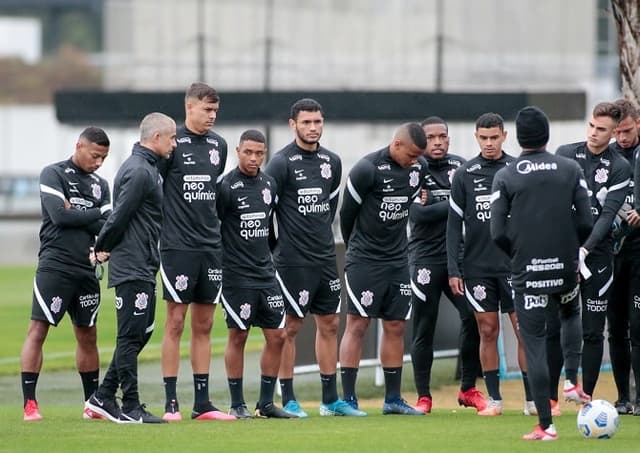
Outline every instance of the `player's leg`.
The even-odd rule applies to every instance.
[[[629,308],[630,312],[629,316],[631,348],[631,361],[635,382],[635,395],[632,395],[634,399],[633,415],[640,416],[640,301],[640,263],[634,261],[631,271],[631,277],[629,283],[633,300],[630,304]]]
[[[284,337],[282,333],[284,322],[275,328],[263,328],[263,334],[265,339],[265,343],[260,363],[261,367],[261,372],[259,400],[256,405],[256,415],[261,417],[272,418],[296,418],[295,416],[280,408],[275,405],[273,399],[281,357],[282,349],[284,341]],[[269,322],[266,324],[273,324]]]
[[[99,354],[97,344],[97,331],[96,326],[98,311],[100,303],[100,291],[99,282],[94,278],[80,278],[75,281],[77,289],[68,307],[68,312],[72,321],[76,343],[76,359],[77,369],[81,377],[84,394],[85,403],[97,389],[99,382]],[[89,419],[102,417],[85,408],[82,418]]]
[[[528,376],[528,372],[525,352],[522,338],[521,337],[516,314],[515,311],[508,311],[507,313],[518,344],[517,345],[517,354],[518,364],[521,371],[525,396],[524,413],[526,415],[536,415],[537,412],[531,391]],[[513,310],[513,305],[511,305],[511,309]]]
[[[221,277],[222,273],[220,258],[218,254],[211,252],[204,252],[193,255],[197,265],[192,271],[196,277],[193,287],[191,310],[191,330],[190,353],[193,374],[194,392],[194,413],[202,414],[210,412],[223,415],[225,417],[213,417],[213,419],[227,419],[227,414],[223,414],[211,403],[209,395],[209,374],[211,358],[211,332],[213,325],[215,307],[220,299],[222,287]]]
[[[50,324],[48,322],[36,320],[30,320],[26,338],[22,348],[21,357],[21,382],[23,395],[24,421],[33,421],[42,419],[37,403],[36,394],[36,388],[43,361],[43,346],[47,336]]]
[[[120,423],[167,423],[163,419],[150,413],[140,401],[138,378],[138,356],[151,337],[154,329],[156,298],[155,282],[139,281],[130,281],[116,287],[116,295],[122,298],[122,307],[118,312],[118,323],[119,327],[117,343],[116,367],[122,393],[122,411],[120,415]]]
[[[225,320],[228,328],[228,339],[225,349],[224,360],[231,400],[229,414],[242,419],[253,418],[247,407],[243,393],[243,376],[245,347],[255,310],[255,303],[253,291],[248,289],[240,288],[235,288],[229,285],[223,287],[221,301],[225,316]]]
[[[518,319],[520,333],[524,346],[527,363],[535,363],[539,366],[531,367],[528,374],[532,393],[538,413],[539,427],[542,431],[546,431],[551,438],[557,436],[553,427],[549,394],[549,379],[547,363],[546,334],[546,316],[545,312],[551,301],[549,296],[544,294],[534,295],[514,293],[514,304]],[[525,435],[523,439],[535,439],[536,430],[530,434]]]
[[[293,375],[296,353],[296,338],[302,326],[311,301],[315,295],[315,287],[320,278],[316,268],[312,270],[302,267],[281,267],[276,272],[276,278],[283,296],[286,314],[286,324],[282,333],[284,341],[278,375],[282,396],[282,403],[285,410],[291,414],[300,418],[304,418],[309,415],[301,408],[296,399],[293,384]]]
[[[231,399],[230,410],[229,414],[233,415],[239,418],[249,418],[252,416],[248,412],[243,392],[243,377],[244,355],[245,346],[249,332],[248,328],[244,330],[237,328],[228,328],[228,339],[224,355],[225,366]]]
[[[380,347],[380,361],[383,369],[385,384],[385,398],[382,410],[384,414],[417,415],[425,415],[424,411],[412,407],[403,399],[401,389],[404,352],[404,337],[406,321],[410,318],[412,309],[411,304],[411,298],[412,294],[409,271],[408,267],[404,266],[393,268],[387,267],[377,267],[372,276],[380,281],[388,281],[388,290],[379,293],[384,295],[377,308],[374,303],[373,310],[368,314],[382,319],[382,333]]]
[[[564,365],[564,357],[562,349],[561,334],[561,326],[557,303],[548,305],[546,312],[546,317],[547,333],[546,338],[547,360],[549,371],[550,393],[550,402],[553,416],[561,416],[560,404],[558,395],[561,372]]]
[[[179,369],[180,357],[180,341],[184,328],[185,318],[189,305],[166,300],[166,315],[161,348],[161,365],[165,394],[165,413],[162,418],[172,421],[177,421],[181,419],[177,394],[177,378]]]
[[[465,296],[458,296],[453,294],[448,284],[448,279],[446,271],[446,266],[444,266],[443,287],[446,296],[452,303],[458,312],[460,319],[459,348],[459,354],[461,366],[461,379],[460,388],[458,394],[458,403],[466,407],[473,407],[478,411],[486,409],[487,402],[482,392],[476,386],[476,381],[478,376],[481,372],[481,367],[479,355],[480,335],[475,317]]]
[[[345,270],[345,282],[347,297],[347,314],[345,330],[339,345],[339,354],[341,369],[341,380],[344,400],[351,405],[354,409],[358,409],[356,385],[364,338],[369,326],[372,315],[376,316],[381,300],[386,292],[387,283],[372,271],[370,266],[355,264],[348,264]]]
[[[611,283],[613,278],[613,264],[612,257],[591,254],[587,258],[587,266],[593,270],[592,277],[581,282],[582,318],[583,341],[582,354],[583,389],[587,395],[593,395],[602,363],[604,340],[603,334],[604,330]]]
[[[74,281],[63,274],[37,271],[34,280],[31,319],[21,353],[21,380],[24,402],[24,414],[23,419],[28,422],[42,419],[36,399],[36,387],[43,360],[43,346],[51,325],[57,326],[68,309],[74,293]]]
[[[432,400],[430,389],[431,372],[433,361],[433,343],[439,308],[439,303],[442,291],[441,282],[434,278],[432,268],[427,265],[417,265],[412,268],[411,274],[412,296],[412,328],[412,339],[411,358],[413,367],[414,381],[418,395],[417,407],[427,413],[431,412]]]
[[[480,338],[480,344],[479,351],[483,374],[488,393],[490,397],[486,408],[478,411],[478,415],[493,416],[502,414],[502,397],[500,393],[499,368],[499,361],[497,341],[500,332],[499,313],[499,294],[495,279],[486,279],[468,279],[464,280],[465,296],[470,307],[474,312]]]
[[[608,337],[609,349],[612,371],[618,394],[615,404],[618,413],[625,415],[633,413],[633,408],[630,397],[630,383],[631,357],[629,319],[633,303],[633,293],[640,295],[640,278],[637,277],[640,272],[640,265],[634,260],[630,259],[625,255],[617,255],[614,260],[614,279],[612,287],[612,292],[607,311]]]
[[[564,358],[565,375],[566,377],[563,389],[563,395],[566,401],[571,401],[580,404],[590,401],[590,396],[585,394],[578,382],[578,370],[581,361],[582,331],[582,326],[580,314],[579,286],[576,286],[573,290],[565,294],[555,296],[558,301],[558,312],[560,317],[561,329],[561,339]]]

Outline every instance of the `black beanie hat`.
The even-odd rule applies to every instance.
[[[515,121],[517,138],[518,142],[522,148],[533,149],[543,148],[548,142],[549,138],[549,121],[545,113],[537,107],[533,106],[527,106],[519,111]]]

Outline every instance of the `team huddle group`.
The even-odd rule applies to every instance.
[[[538,416],[539,424],[524,439],[553,440],[557,438],[551,415],[559,415],[558,390],[561,371],[564,366],[563,398],[581,404],[592,399],[602,360],[605,319],[609,321],[611,359],[619,394],[617,411],[640,416],[640,395],[632,405],[629,392],[630,367],[640,378],[640,324],[640,268],[638,258],[640,217],[633,202],[633,169],[639,144],[640,114],[625,100],[597,104],[589,121],[587,141],[561,146],[554,155],[546,151],[550,122],[537,107],[523,107],[516,119],[516,134],[523,153],[514,158],[501,149],[507,135],[501,115],[487,112],[477,119],[474,132],[481,152],[469,161],[449,153],[448,125],[439,116],[398,126],[389,145],[360,159],[349,173],[342,192],[339,221],[346,248],[344,281],[347,315],[345,331],[338,345],[342,284],[338,274],[332,224],[338,210],[342,172],[340,156],[319,145],[324,123],[322,105],[310,98],[293,103],[288,121],[295,140],[273,155],[262,170],[268,146],[260,130],[243,131],[236,149],[238,166],[224,175],[228,144],[213,128],[221,101],[216,89],[197,81],[186,90],[184,127],[162,113],[150,113],[140,123],[140,139],[113,179],[113,207],[108,182],[95,174],[108,155],[110,143],[104,130],[91,126],[81,133],[71,158],[45,167],[40,176],[42,215],[39,260],[34,283],[31,320],[21,356],[24,421],[42,419],[35,394],[47,332],[69,313],[77,341],[77,364],[84,390],[84,418],[100,418],[119,423],[162,423],[182,420],[177,392],[180,342],[189,308],[191,327],[190,353],[194,387],[193,420],[308,417],[295,398],[293,379],[297,335],[308,312],[316,323],[315,349],[322,387],[321,416],[367,416],[358,406],[356,384],[363,343],[371,319],[381,319],[382,331],[379,354],[386,386],[382,414],[423,415],[432,411],[430,382],[439,299],[443,292],[459,311],[461,380],[458,401],[483,416],[501,415],[503,406],[499,382],[498,341],[500,312],[508,314],[516,334],[524,387],[524,414]],[[155,417],[139,400],[137,358],[154,331],[155,281],[160,270],[166,309],[161,362],[166,399],[164,415]],[[229,412],[217,409],[209,399],[210,339],[214,310],[221,303],[229,333],[224,358],[231,402]],[[109,260],[108,286],[116,288],[117,338],[113,358],[100,384],[96,332],[103,262]],[[250,411],[243,395],[244,349],[251,326],[261,327],[264,335],[259,400]],[[411,406],[401,396],[405,322],[413,321],[412,360],[418,402]],[[277,381],[282,391],[282,408],[272,401]],[[489,397],[475,387],[481,371]],[[340,364],[342,396],[337,395],[337,360]],[[578,367],[583,369],[583,385],[578,384]]]

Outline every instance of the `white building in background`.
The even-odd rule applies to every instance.
[[[41,43],[42,41],[42,27],[40,22],[37,18],[19,17],[0,17],[0,58],[18,58],[23,60],[30,65],[36,63],[41,59],[42,51]]]
[[[598,19],[607,0],[221,0],[105,0],[105,85],[107,89],[174,90],[199,77],[199,64],[204,63],[204,78],[223,90],[260,90],[267,82],[272,90],[310,89],[383,90],[436,90],[439,84],[443,91],[524,91],[593,90],[598,68],[596,60],[602,40],[602,24]],[[200,62],[199,42],[205,48]],[[266,61],[267,46],[270,50],[270,61]]]

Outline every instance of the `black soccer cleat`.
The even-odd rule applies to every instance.
[[[148,412],[145,404],[140,404],[139,406],[127,412],[121,412],[119,423],[124,423],[143,424],[141,423],[154,424],[167,423],[167,421]]]
[[[97,392],[94,392],[85,403],[85,408],[115,423],[119,423],[120,421],[121,410],[114,398],[97,396]]]
[[[269,402],[263,405],[256,404],[255,417],[258,418],[277,418],[284,419],[299,418],[292,415],[282,409],[278,407],[272,402]]]

